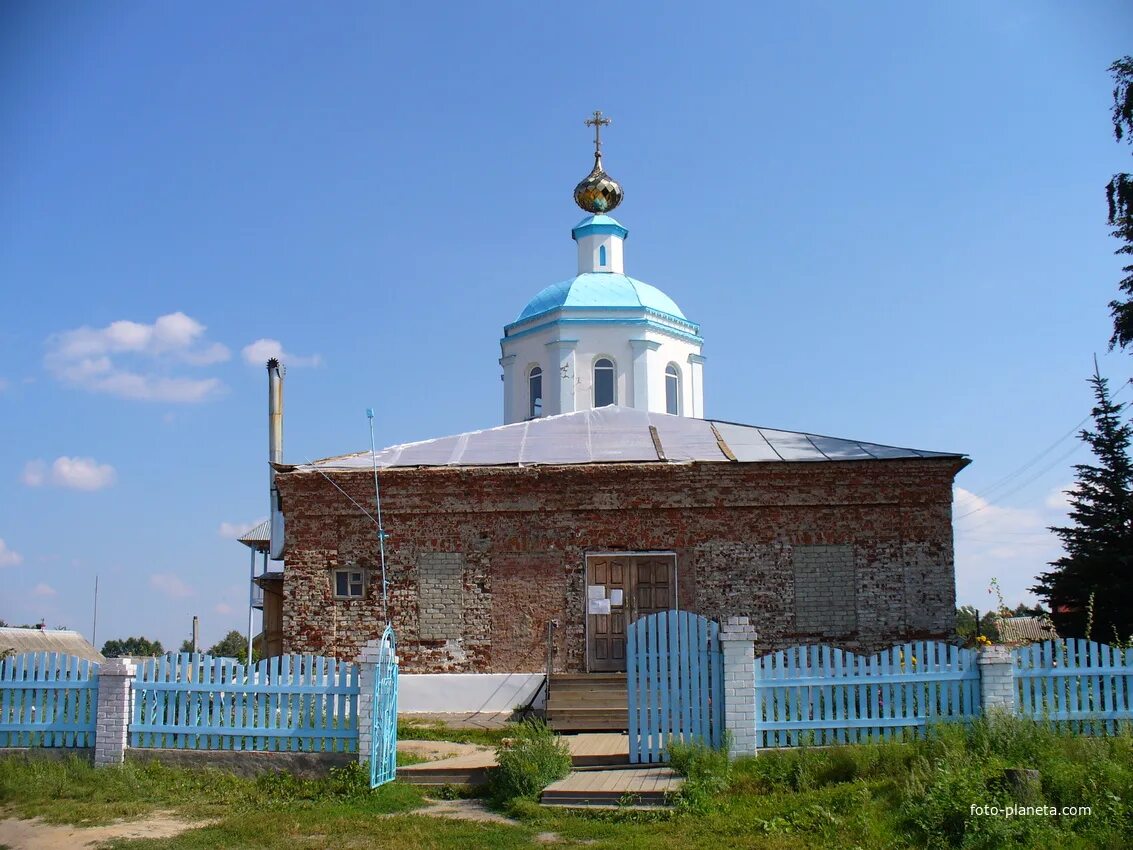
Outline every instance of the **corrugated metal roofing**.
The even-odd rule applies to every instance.
[[[738,462],[809,462],[917,458],[963,458],[963,454],[902,448],[845,439],[643,411],[632,408],[609,406],[381,449],[375,457],[379,468],[405,467],[539,465],[632,462],[730,462],[725,446]],[[320,460],[296,467],[300,471],[371,468],[372,454],[368,451]],[[663,457],[659,455],[650,430],[655,428]]]
[[[10,649],[13,653],[50,652],[64,653],[92,661],[101,662],[106,659],[77,631],[27,628],[0,627],[0,653]]]
[[[266,543],[270,541],[270,519],[264,521],[251,529],[239,537],[238,541],[255,548],[255,544]]]
[[[1000,641],[1006,643],[1016,643],[1039,642],[1059,638],[1053,624],[1043,618],[1029,616],[1021,617],[1003,618],[998,621],[998,625]]]

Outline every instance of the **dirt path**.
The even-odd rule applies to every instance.
[[[11,818],[0,820],[0,846],[6,845],[14,850],[68,850],[95,845],[114,839],[157,838],[171,837],[187,830],[206,825],[211,822],[188,822],[178,818],[167,812],[158,812],[144,819],[131,821],[120,821],[101,827],[79,827],[68,825],[48,824],[41,819],[23,820]]]
[[[398,751],[411,754],[430,761],[439,760],[491,750],[491,747],[480,745],[427,740],[402,740],[397,742]]]
[[[458,799],[432,801],[424,808],[413,810],[410,814],[480,822],[494,823],[515,826],[520,826],[518,822],[488,809],[482,801],[474,799]]]

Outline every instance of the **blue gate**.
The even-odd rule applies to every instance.
[[[692,612],[671,610],[642,617],[628,627],[626,645],[629,747],[629,758],[632,763],[654,763],[668,760],[667,743],[673,739],[683,742],[699,741],[714,747],[721,746],[723,739],[723,676],[718,624]]]
[[[395,636],[391,626],[387,625],[380,641],[378,660],[376,664],[372,695],[372,720],[370,761],[371,767],[371,789],[396,779],[398,664]]]

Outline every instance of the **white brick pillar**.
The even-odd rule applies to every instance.
[[[358,727],[358,763],[369,766],[371,755],[373,722],[374,718],[373,695],[376,672],[380,651],[381,641],[373,638],[365,644],[356,660],[360,671],[357,721]]]
[[[754,644],[757,634],[748,617],[734,616],[721,625],[719,636],[723,653],[724,724],[731,737],[730,756],[756,755],[755,702],[755,661]]]
[[[123,659],[114,658],[106,660],[99,666],[94,763],[97,767],[120,764],[124,761],[130,716],[132,683],[137,670],[133,663]]]
[[[981,650],[977,661],[980,674],[980,682],[982,709],[985,714],[992,710],[999,710],[1014,713],[1016,708],[1016,690],[1014,678],[1014,664],[1010,648],[1002,645],[992,645]]]

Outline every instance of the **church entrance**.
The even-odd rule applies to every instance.
[[[676,556],[672,553],[619,553],[588,555],[586,559],[586,588],[585,609],[587,644],[587,670],[591,672],[624,672],[626,668],[626,626],[643,616],[676,607]]]

